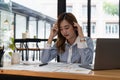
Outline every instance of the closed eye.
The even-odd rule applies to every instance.
[[[70,26],[69,25],[65,25],[65,26],[60,28],[61,32],[63,29],[69,29]]]

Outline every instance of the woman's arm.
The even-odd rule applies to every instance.
[[[52,28],[50,32],[50,34],[48,39],[47,44],[51,44],[54,37],[57,35],[58,31],[57,23],[55,23]]]
[[[77,28],[78,34],[78,35],[80,38],[80,42],[85,42],[84,35],[82,29],[82,28],[78,23],[74,22],[74,27]]]
[[[91,38],[87,37],[86,36],[86,40],[83,33],[82,28],[79,24],[74,22],[74,27],[76,27],[78,32],[78,36],[80,37],[80,43],[78,44],[81,44],[77,46],[79,46],[79,51],[81,55],[81,63],[84,64],[88,64],[92,63],[94,50],[93,42]]]
[[[42,53],[41,60],[43,63],[46,63],[50,61],[54,58],[55,58],[57,54],[57,50],[55,44],[52,48],[51,45],[52,41],[55,36],[56,36],[58,32],[57,21],[53,26],[50,32],[50,33],[46,46],[45,44],[45,48]]]
[[[81,64],[91,64],[93,60],[93,56],[94,50],[93,42],[91,38],[87,37],[86,39],[87,47],[85,48],[79,48],[79,50],[81,53],[80,52],[81,58]]]
[[[57,54],[57,49],[55,45],[52,46],[54,47],[50,47],[50,45],[46,44],[46,49],[45,49],[42,51],[41,60],[42,63],[47,63],[51,61],[52,59],[56,58]]]

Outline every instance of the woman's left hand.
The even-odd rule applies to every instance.
[[[81,38],[84,38],[84,34],[83,33],[82,28],[78,23],[74,22],[74,27],[77,28],[78,34]]]

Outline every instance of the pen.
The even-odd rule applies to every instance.
[[[49,63],[42,63],[44,64],[39,64],[39,66],[44,66],[48,64]]]

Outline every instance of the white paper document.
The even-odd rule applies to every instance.
[[[48,63],[48,64],[43,66],[39,66],[40,63],[36,63],[38,64],[28,64],[30,65],[20,64],[13,65],[6,67],[1,67],[0,69],[4,69],[19,70],[26,70],[30,71],[43,72],[61,72],[72,73],[76,73],[89,74],[91,70],[79,67],[79,64],[74,64],[60,63]]]

